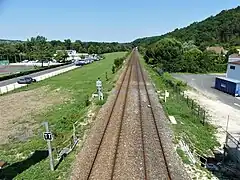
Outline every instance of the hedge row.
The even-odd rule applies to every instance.
[[[127,54],[123,57],[114,59],[114,65],[112,67],[112,73],[115,73],[115,71],[122,67],[123,63],[127,58],[129,56],[130,52],[126,53]]]

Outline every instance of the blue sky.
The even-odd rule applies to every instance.
[[[109,41],[128,42],[140,37],[159,35],[173,30],[177,28],[186,26],[195,21],[200,21],[211,15],[215,15],[224,9],[229,9],[240,5],[240,0],[179,0],[121,0],[119,1],[109,0],[24,0],[0,0],[0,39],[19,39],[24,40],[33,36],[42,35],[46,37],[50,40],[55,39],[63,40],[69,38],[72,40],[91,41]]]

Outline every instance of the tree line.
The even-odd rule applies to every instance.
[[[77,40],[73,42],[69,39],[63,41],[57,40],[48,41],[46,37],[40,36],[30,38],[26,41],[7,41],[0,42],[0,60],[8,60],[11,62],[17,62],[21,61],[25,59],[32,60],[48,60],[52,59],[57,50],[75,50],[80,53],[99,54],[114,52],[123,51],[129,51],[132,47],[131,43],[120,43],[114,42],[110,43],[100,42],[84,42]],[[60,60],[67,57],[66,53],[60,51],[57,54],[56,58]]]
[[[236,8],[228,10],[224,10],[215,16],[212,16],[200,22],[195,22],[188,26],[184,28],[176,29],[173,31],[168,33],[161,36],[148,37],[144,38],[137,39],[132,43],[136,46],[142,46],[146,47],[166,37],[171,38],[175,38],[182,43],[190,41],[194,41],[195,45],[198,46],[201,51],[204,51],[208,46],[212,46],[217,45],[222,46],[227,49],[233,46],[240,46],[240,22],[239,24],[240,16],[240,5]]]
[[[165,72],[184,72],[195,73],[218,72],[225,72],[227,65],[228,57],[221,54],[217,54],[213,51],[204,50],[204,51],[200,50],[194,43],[193,41],[183,43],[173,38],[165,38],[149,46],[145,49],[144,60],[149,64],[159,68]]]

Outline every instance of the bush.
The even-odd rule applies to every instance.
[[[126,55],[124,57],[120,58],[118,58],[114,59],[114,65],[112,67],[112,73],[115,73],[116,70],[120,68],[122,67],[120,66],[122,66],[125,59],[127,59],[128,55],[129,57],[130,52],[126,53]]]
[[[187,83],[176,79],[171,76],[171,74],[167,73],[163,73],[162,77],[165,82],[172,87],[177,87],[183,90],[184,89],[187,87]]]
[[[115,71],[115,65],[113,65],[112,68],[112,72],[114,75]]]
[[[88,94],[85,98],[85,105],[86,107],[90,105],[90,102]]]

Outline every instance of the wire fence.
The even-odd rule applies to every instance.
[[[172,80],[163,78],[164,82],[169,86],[170,86],[173,91],[177,96],[178,99],[184,101],[185,101],[189,108],[191,108],[192,112],[197,116],[201,123],[201,124],[206,125],[206,121],[207,119],[206,114],[207,114],[205,109],[199,105],[196,101],[192,99],[187,95],[185,94],[183,88],[182,89],[180,85],[182,83],[177,82],[177,83]]]

